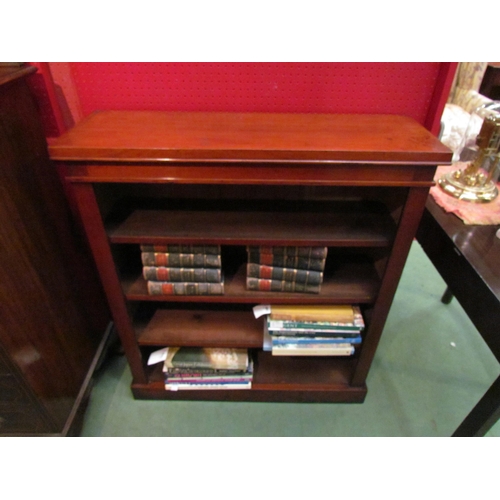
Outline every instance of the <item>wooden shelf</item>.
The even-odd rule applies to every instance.
[[[333,274],[325,276],[319,294],[311,293],[292,293],[247,291],[246,286],[246,266],[242,264],[234,275],[225,275],[225,295],[203,296],[189,296],[185,295],[169,296],[148,295],[146,282],[140,273],[122,277],[122,287],[127,299],[131,301],[205,302],[248,303],[259,303],[263,302],[274,303],[352,303],[359,304],[370,303],[374,301],[380,285],[380,281],[373,267],[370,263],[362,261],[349,261],[343,263],[339,263]]]
[[[391,244],[394,233],[394,224],[386,212],[378,212],[358,203],[329,205],[329,211],[300,212],[258,211],[228,211],[215,210],[201,211],[179,210],[135,210],[122,222],[107,229],[111,243],[140,243],[162,244],[182,242],[188,244],[230,244],[235,245],[268,244],[306,245],[368,247],[386,247]]]
[[[132,389],[135,397],[139,399],[154,397],[161,399],[169,399],[251,401],[264,401],[283,402],[292,401],[315,402],[363,402],[367,391],[365,383],[359,386],[351,386],[350,383],[357,361],[356,357],[286,357],[272,356],[270,352],[256,351],[254,365],[254,378],[251,390],[177,391],[165,391],[164,386],[162,368],[161,364],[155,365],[149,373],[149,383],[145,384],[132,383]]]
[[[142,346],[192,346],[254,348],[262,348],[263,342],[263,319],[254,317],[249,307],[248,311],[188,309],[166,309],[158,308],[144,328],[139,327],[138,344]]]

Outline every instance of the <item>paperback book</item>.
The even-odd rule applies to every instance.
[[[285,356],[349,356],[355,353],[355,346],[361,344],[362,340],[361,333],[365,327],[362,315],[359,307],[354,305],[322,306],[276,306],[272,305],[264,323],[264,349],[272,351],[272,355]]]
[[[338,305],[272,305],[269,317],[274,320],[293,321],[329,322],[337,324],[359,324],[359,326],[364,326],[363,319],[359,306],[353,305],[345,305],[342,304]]]
[[[297,344],[285,344],[283,345],[273,345],[272,350],[272,354],[278,356],[349,356],[353,354],[355,350],[351,344],[340,344],[336,345],[328,344],[319,344],[314,346]]]
[[[332,345],[339,344],[361,344],[361,336],[359,335],[352,337],[318,337],[320,336],[312,337],[293,337],[281,335],[272,335],[272,345],[279,345],[292,344],[310,346],[332,344]]]

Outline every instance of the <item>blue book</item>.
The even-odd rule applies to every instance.
[[[328,338],[322,337],[305,337],[273,336],[272,339],[272,345],[297,344],[305,345],[328,344],[360,344],[362,340],[361,336],[351,337],[347,338],[343,337],[332,337]]]

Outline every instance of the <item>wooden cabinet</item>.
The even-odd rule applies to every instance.
[[[365,383],[432,181],[436,165],[450,163],[452,153],[413,119],[388,115],[350,115],[234,113],[106,112],[94,113],[51,145],[50,154],[70,183],[133,375],[132,392],[138,398],[288,401],[363,402],[367,389]],[[263,321],[253,317],[252,307],[259,304],[355,304],[361,308],[366,324],[362,343],[350,357],[280,357],[263,351]],[[147,367],[147,357],[154,349],[175,345],[249,347],[255,362],[252,390],[165,391],[160,365]],[[221,244],[225,292],[223,296],[149,295],[141,271],[140,244]],[[319,245],[329,247],[324,280],[319,294],[248,291],[245,286],[246,245]]]
[[[33,96],[27,81],[36,69],[29,67],[0,67],[0,261],[3,269],[0,284],[0,435],[65,435],[77,433],[90,386],[92,369],[97,361],[105,331],[110,319],[103,292],[83,235],[73,223],[60,180],[48,157],[47,146]]]

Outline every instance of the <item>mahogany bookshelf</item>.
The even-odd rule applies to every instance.
[[[95,113],[49,145],[49,151],[71,188],[133,376],[132,391],[135,398],[263,401],[362,402],[367,394],[366,380],[438,164],[450,164],[451,152],[412,118],[392,115],[353,115],[273,113],[207,113],[106,111]],[[263,321],[253,317],[252,307],[261,304],[359,304],[367,327],[353,357],[277,357],[263,351]],[[252,390],[165,391],[160,366],[146,367],[147,357],[153,350],[174,344],[249,348],[255,361]],[[221,244],[226,293],[216,296],[149,296],[141,273],[140,244],[164,244],[169,243]],[[245,249],[247,245],[319,245],[329,247],[324,280],[319,294],[254,292],[245,289]]]

